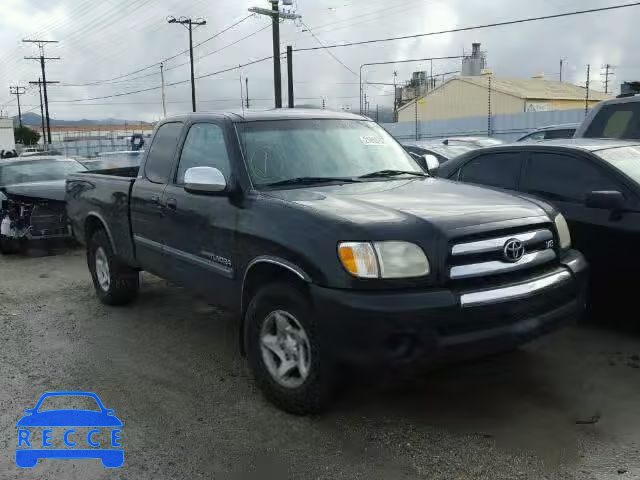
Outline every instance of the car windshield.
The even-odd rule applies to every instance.
[[[636,182],[640,184],[640,146],[631,146],[627,147],[612,148],[595,152],[595,154],[616,168]]]
[[[237,128],[249,172],[254,185],[258,187],[293,179],[310,178],[320,179],[343,178],[354,178],[382,171],[400,171],[423,173],[418,165],[386,131],[373,122],[361,120],[312,119],[304,120],[260,121],[238,124]]]
[[[46,411],[71,409],[76,410],[87,410],[100,412],[101,410],[95,398],[87,395],[54,395],[45,397],[38,409],[38,412],[42,412]]]
[[[66,179],[66,175],[87,169],[74,160],[35,160],[16,162],[5,165],[0,164],[0,184],[4,185],[43,181]]]

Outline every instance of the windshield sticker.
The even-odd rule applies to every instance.
[[[384,139],[380,137],[374,136],[361,136],[360,138],[361,142],[365,145],[372,146],[380,146],[385,145]]]

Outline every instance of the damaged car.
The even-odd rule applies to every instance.
[[[29,241],[38,240],[64,239],[70,237],[66,213],[65,194],[65,180],[68,174],[88,170],[83,165],[73,159],[57,157],[43,156],[39,157],[19,157],[0,161],[0,254],[16,253],[23,249]]]

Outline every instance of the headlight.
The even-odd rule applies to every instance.
[[[412,243],[399,241],[371,242],[345,242],[339,244],[338,253],[342,264],[347,271],[354,276],[362,278],[407,278],[424,276],[430,274],[430,267],[427,257],[420,247]]]
[[[559,240],[561,249],[567,249],[571,247],[571,238],[569,228],[565,218],[562,214],[558,214],[555,218],[555,224],[558,235]]]

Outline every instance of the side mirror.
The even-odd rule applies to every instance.
[[[426,167],[427,172],[428,172],[433,175],[435,175],[435,174],[439,168],[440,164],[440,163],[436,156],[435,156],[431,154],[426,154],[422,156],[422,158]]]
[[[203,167],[193,167],[186,170],[184,178],[184,188],[186,192],[197,194],[213,194],[220,193],[226,190],[227,185],[225,177],[219,169],[211,167]]]
[[[595,208],[613,211],[620,211],[624,210],[624,197],[620,191],[592,191],[586,195],[585,205],[590,208]]]
[[[413,152],[409,152],[412,157],[419,165],[423,170],[431,174],[435,174],[439,167],[439,163],[438,159],[434,155],[428,154],[421,155]]]

